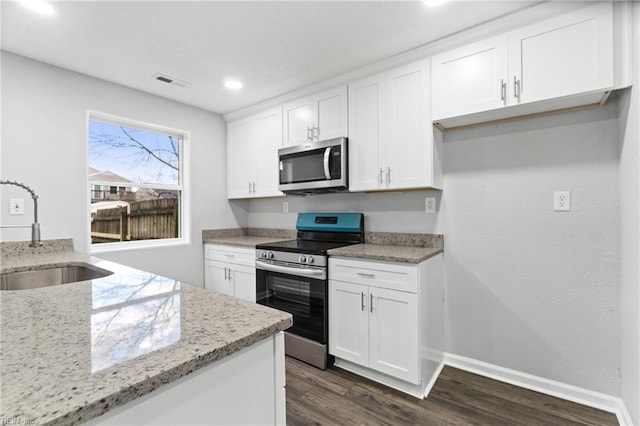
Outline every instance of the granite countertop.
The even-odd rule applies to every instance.
[[[332,249],[328,251],[328,256],[338,256],[376,260],[406,263],[419,263],[444,251],[444,236],[439,234],[403,233],[368,232],[365,235],[365,243],[361,244]]]
[[[444,244],[444,236],[439,234],[407,233],[365,232],[365,243],[328,250],[328,256],[337,256],[406,263],[419,263],[431,257],[443,252]],[[211,243],[253,247],[260,244],[296,239],[296,231],[290,230],[259,228],[232,228],[230,229],[203,230],[202,237],[204,243]]]
[[[175,380],[287,328],[293,323],[291,315],[157,275],[70,251],[67,247],[59,252],[51,252],[45,247],[40,255],[25,253],[13,255],[3,248],[1,268],[2,273],[40,268],[48,266],[84,263],[96,268],[112,271],[112,275],[99,279],[30,290],[0,292],[1,320],[0,377],[1,381],[0,418],[24,424],[68,425],[81,423],[150,392],[162,385]]]
[[[257,228],[233,228],[229,229],[202,230],[202,243],[221,244],[255,248],[256,245],[296,239],[296,231],[292,230]]]
[[[329,250],[327,255],[376,260],[395,262],[410,263],[419,263],[431,257],[443,252],[443,248],[424,247],[404,246],[383,244],[363,243]]]

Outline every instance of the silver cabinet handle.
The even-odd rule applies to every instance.
[[[252,190],[251,192],[251,183],[249,180],[248,185],[248,190],[251,195]]]
[[[320,135],[319,127],[314,127],[314,131],[316,140],[319,141],[320,139],[319,135]]]
[[[504,79],[501,79],[501,100],[506,101],[506,84],[504,81]]]
[[[361,311],[364,311],[366,306],[365,305],[365,296],[364,292],[361,292]]]
[[[390,184],[391,182],[391,168],[392,167],[388,166],[387,175],[387,184]]]
[[[255,195],[256,191],[256,185],[255,181],[253,182],[252,183],[253,192]]]
[[[226,253],[225,252],[224,256],[229,258],[233,258],[235,256],[234,254]]]
[[[307,127],[307,139],[308,141],[312,141],[313,139],[312,129],[308,126]]]
[[[324,167],[324,171],[325,177],[327,180],[331,180],[331,176],[329,164],[330,156],[332,148],[333,147],[328,147],[325,149],[324,156],[324,163],[323,161]]]
[[[521,94],[521,89],[520,91],[521,82],[514,75],[514,95],[519,101]]]
[[[226,269],[228,269],[228,280],[230,281],[232,280],[232,276],[230,267]]]
[[[384,174],[383,168],[380,168],[379,177],[379,184],[382,185],[383,183],[383,172]]]
[[[373,303],[374,297],[373,293],[370,293],[370,312],[373,313],[374,308]]]
[[[224,267],[224,272],[225,276],[224,274],[224,278],[225,280],[229,279],[227,277],[227,267]]]
[[[371,278],[371,279],[375,278],[375,275],[373,274],[357,272],[357,275],[361,277],[367,278]]]

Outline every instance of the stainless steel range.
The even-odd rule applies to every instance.
[[[256,246],[256,302],[268,306],[288,312],[293,315],[293,326],[285,332],[285,353],[320,368],[325,369],[329,363],[328,350],[328,300],[327,251],[333,248],[364,242],[364,218],[362,213],[299,213],[297,220],[297,239],[293,240]]]

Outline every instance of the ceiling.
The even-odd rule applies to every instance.
[[[85,74],[223,114],[249,106],[407,51],[467,28],[528,7],[536,1],[467,1],[450,2],[438,7],[426,7],[422,1],[193,1],[54,1],[55,14],[48,16],[38,15],[14,2],[1,2],[2,49]],[[153,77],[157,72],[190,83],[191,87],[181,88],[156,81]],[[223,80],[230,77],[242,80],[245,87],[238,92],[224,88]]]

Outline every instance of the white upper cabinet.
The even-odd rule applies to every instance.
[[[345,85],[287,103],[283,107],[283,135],[285,147],[299,145],[309,142],[347,136],[347,89]]]
[[[611,3],[600,3],[588,7],[513,31],[509,33],[509,69],[514,78],[510,83],[514,85],[511,99],[512,103],[532,102],[551,98],[612,88],[614,83],[613,38],[613,20]]]
[[[303,98],[283,105],[283,143],[284,147],[299,145],[310,141],[313,126],[312,103],[311,98]]]
[[[481,41],[437,56],[432,59],[433,120],[437,120],[443,118],[499,108],[506,106],[508,69],[507,52],[507,35]]]
[[[433,180],[433,133],[431,124],[429,60],[426,60],[395,69],[387,73],[387,137],[385,154],[386,160],[385,181],[387,189],[400,189],[439,186]]]
[[[443,53],[432,58],[433,88],[433,121],[499,109],[507,106],[530,104],[534,102],[597,92],[601,93],[612,88],[614,84],[613,31],[613,16],[611,3],[597,3],[510,32],[506,34]],[[553,110],[597,101],[597,97],[577,99],[575,103],[554,104]],[[515,110],[518,115],[545,111],[545,104],[538,107]],[[491,118],[503,118],[499,115]]]
[[[232,199],[237,198],[269,197],[283,195],[278,189],[278,159],[277,150],[282,147],[282,112],[279,107],[244,119],[228,123],[227,148],[227,176],[228,198]]]
[[[384,182],[381,167],[386,166],[384,155],[384,146],[386,142],[386,130],[385,73],[349,84],[349,139],[348,143],[349,157],[349,186],[351,191],[368,190],[382,188]]]
[[[253,165],[252,144],[251,138],[252,128],[252,122],[248,119],[244,119],[228,123],[227,130],[227,194],[228,198],[243,198],[252,196]]]
[[[440,171],[439,160],[431,126],[429,94],[429,61],[424,60],[349,84],[349,186],[351,191],[389,190],[417,188],[436,188],[440,186]]]

